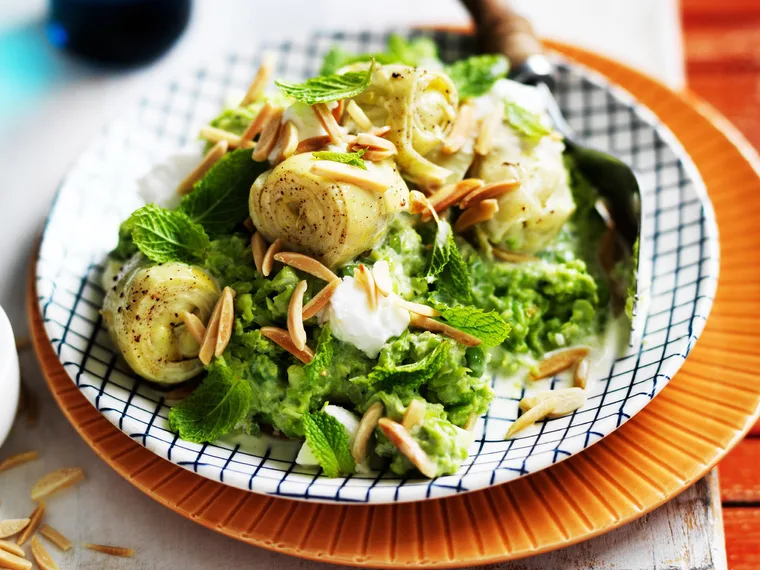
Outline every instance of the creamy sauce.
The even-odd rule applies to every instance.
[[[377,306],[374,310],[370,308],[367,294],[363,286],[352,277],[344,277],[342,282],[336,289],[324,314],[333,334],[342,341],[352,344],[371,358],[375,358],[388,340],[403,333],[409,325],[410,319],[408,311],[398,306],[391,297],[378,296]]]

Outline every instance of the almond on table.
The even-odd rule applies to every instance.
[[[37,482],[33,488],[31,494],[32,501],[41,501],[84,480],[85,474],[84,469],[76,467],[77,468],[68,468],[60,469],[42,477]]]

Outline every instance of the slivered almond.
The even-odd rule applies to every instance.
[[[268,277],[271,273],[275,257],[282,249],[283,245],[283,241],[281,238],[277,238],[267,249],[262,260],[262,271],[263,276]]]
[[[257,272],[263,275],[263,265],[264,259],[267,249],[267,244],[263,237],[259,232],[256,232],[252,235],[251,242],[252,255]]]
[[[511,424],[504,438],[508,439],[520,431],[535,424],[536,422],[546,418],[554,410],[555,402],[549,400],[545,400],[518,417],[516,421]]]
[[[225,155],[229,147],[229,142],[225,140],[220,140],[209,150],[198,165],[182,181],[177,188],[177,194],[184,195],[188,193],[193,189],[194,184],[200,180],[211,168],[215,163]]]
[[[59,570],[59,568],[46,550],[37,536],[34,536],[31,541],[31,549],[33,558],[41,570]]]
[[[362,156],[362,159],[372,162],[378,162],[386,159],[392,157],[395,153],[394,151],[384,150],[366,150]]]
[[[396,146],[390,141],[384,138],[368,133],[360,133],[357,137],[354,145],[374,150],[384,150],[393,152],[395,154],[397,151]]]
[[[474,148],[476,154],[483,156],[490,152],[494,135],[497,127],[501,121],[503,116],[503,110],[501,105],[496,105],[492,111],[487,116],[482,119],[478,129],[478,133]]]
[[[537,261],[538,259],[537,257],[530,255],[511,252],[506,251],[499,248],[493,247],[492,252],[493,256],[502,261],[514,263],[519,263]]]
[[[384,260],[379,260],[373,265],[372,270],[373,275],[376,287],[379,293],[386,297],[393,293],[393,283],[390,272],[390,268],[388,262]]]
[[[564,371],[588,356],[589,352],[589,348],[585,347],[573,347],[575,348],[559,349],[548,354],[536,365],[536,370],[531,373],[531,380],[537,380],[553,376],[558,373]]]
[[[70,540],[66,538],[63,534],[56,529],[44,523],[39,530],[40,534],[46,538],[62,551],[66,552],[72,548],[72,544]]]
[[[426,411],[426,406],[420,399],[412,399],[404,414],[402,422],[402,426],[408,431],[418,424],[423,421]]]
[[[370,310],[374,311],[377,307],[377,291],[372,273],[364,264],[360,264],[354,272],[354,278],[364,289],[366,293]]]
[[[527,411],[535,407],[542,402],[547,401],[551,401],[554,406],[548,417],[553,418],[564,416],[569,414],[579,409],[584,405],[586,398],[584,390],[578,387],[567,388],[543,391],[531,396],[522,398],[519,404],[522,411]]]
[[[31,514],[29,518],[30,520],[29,524],[24,528],[18,536],[16,542],[17,546],[22,546],[36,530],[40,524],[45,512],[45,506],[44,502],[40,502]]]
[[[473,431],[477,425],[477,421],[479,417],[477,413],[473,412],[469,416],[463,428],[468,431]]]
[[[223,295],[220,295],[209,318],[199,352],[198,357],[204,365],[208,365],[213,358],[217,343],[219,331],[219,324],[221,316],[222,304]]]
[[[27,451],[10,456],[1,461],[0,462],[0,473],[9,470],[13,468],[35,460],[39,458],[39,452],[35,451]]]
[[[26,518],[24,519],[7,519],[0,522],[0,538],[7,538],[17,534],[23,530],[30,522],[30,519]]]
[[[412,190],[410,193],[410,201],[409,212],[412,214],[421,214],[427,211],[429,206],[429,202],[427,198],[420,192],[416,190]]]
[[[459,204],[460,208],[465,209],[472,205],[487,199],[496,198],[504,194],[515,190],[520,187],[520,183],[517,179],[508,180],[490,183],[472,191],[463,198]]]
[[[451,206],[459,202],[466,195],[480,187],[484,184],[481,179],[473,178],[468,178],[451,185],[444,186],[428,197],[430,203],[436,212],[442,212]],[[430,215],[423,213],[422,218],[424,220],[429,219]]]
[[[481,344],[481,340],[474,336],[452,327],[451,326],[426,316],[411,313],[410,318],[410,325],[422,329],[440,333],[466,346],[477,346]]]
[[[0,550],[20,557],[25,558],[25,552],[20,546],[9,541],[0,540]]]
[[[312,137],[299,141],[294,154],[300,154],[300,153],[317,151],[323,148],[329,144],[331,140],[330,135],[320,135],[318,136]]]
[[[198,317],[198,316],[187,311],[181,311],[180,317],[187,330],[199,345],[202,344],[206,328]]]
[[[265,54],[255,76],[239,106],[245,106],[257,100],[264,92],[273,72],[274,65],[273,56],[270,54]]]
[[[498,212],[499,208],[497,200],[493,199],[487,199],[473,205],[462,213],[455,223],[454,228],[456,232],[462,232],[476,224],[490,219]]]
[[[280,107],[277,107],[272,110],[267,118],[258,141],[252,154],[253,160],[260,162],[266,160],[268,155],[273,149],[278,140],[279,134],[281,127],[281,121],[284,110]]]
[[[287,320],[288,329],[292,342],[299,351],[303,351],[306,345],[307,338],[303,323],[303,300],[304,294],[307,288],[307,282],[304,280],[300,280],[294,289],[290,299]]]
[[[32,567],[32,563],[21,556],[12,553],[0,548],[0,568],[3,568],[11,570],[30,570]]]
[[[398,297],[394,297],[394,303],[414,314],[429,317],[439,317],[442,313],[432,307],[422,304],[408,301]]]
[[[90,543],[84,543],[82,546],[90,550],[117,557],[133,557],[135,552],[134,549],[115,546],[94,544]]]
[[[216,143],[222,141],[226,141],[230,147],[237,148],[241,146],[241,139],[239,135],[214,127],[209,126],[205,126],[200,129],[200,137],[208,141]],[[247,143],[243,145],[246,148],[252,148],[254,143]]]
[[[297,127],[291,121],[287,121],[281,130],[279,143],[280,151],[277,160],[278,163],[288,158],[294,154],[299,143],[299,133]]]
[[[313,351],[306,345],[303,350],[299,350],[294,344],[288,331],[280,328],[267,326],[260,329],[262,335],[278,345],[282,348],[290,353],[296,358],[305,364],[310,363],[314,357]]]
[[[345,99],[340,99],[337,103],[337,105],[330,110],[335,120],[339,124],[341,124],[346,105]]]
[[[384,405],[380,402],[374,402],[366,411],[362,417],[356,432],[354,443],[352,447],[352,455],[356,463],[360,464],[364,462],[367,456],[367,450],[369,441],[384,411]]]
[[[451,131],[443,143],[441,150],[443,154],[450,155],[459,151],[464,145],[468,136],[473,129],[474,121],[474,107],[469,104],[463,104],[460,108]]]
[[[376,135],[374,136],[382,137],[386,135],[391,131],[391,127],[387,125],[380,127],[376,127],[370,130],[371,134]]]
[[[360,106],[353,100],[350,100],[346,106],[346,111],[350,117],[362,131],[370,131],[373,127],[372,123]]]
[[[33,488],[31,494],[32,501],[40,501],[49,497],[58,492],[74,485],[84,480],[85,474],[84,469],[76,467],[77,468],[63,468],[48,474],[39,479]]]
[[[332,281],[331,281],[323,288],[303,307],[302,318],[304,321],[314,316],[326,307],[335,291],[342,281],[337,279]]]
[[[332,143],[338,145],[342,143],[342,134],[339,125],[325,103],[319,103],[312,106],[315,114],[320,123],[329,136]]]
[[[217,338],[215,345],[214,355],[218,357],[223,354],[231,338],[232,332],[234,325],[234,291],[229,287],[225,287],[222,293],[221,300],[222,307],[221,308]]]
[[[324,265],[315,259],[304,254],[293,252],[282,252],[277,254],[273,257],[278,261],[314,276],[328,282],[339,280],[338,276]]]
[[[590,362],[588,358],[584,358],[577,363],[574,373],[574,385],[582,389],[585,389],[587,385],[588,376],[590,368]]]
[[[251,142],[255,136],[260,134],[267,123],[272,113],[275,109],[275,105],[269,102],[264,104],[255,117],[240,136],[240,141]]]
[[[317,160],[312,165],[310,171],[315,174],[328,178],[336,182],[341,182],[350,183],[377,194],[382,194],[389,188],[389,184],[374,177],[365,171],[357,167],[352,165],[323,160]]]
[[[406,456],[419,471],[428,478],[434,478],[437,474],[437,470],[435,462],[427,455],[409,433],[402,425],[387,418],[382,418],[378,421],[378,425],[386,436],[399,450],[402,454]]]

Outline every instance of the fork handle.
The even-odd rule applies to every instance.
[[[461,0],[473,18],[476,27],[479,51],[487,53],[501,53],[509,58],[511,66],[510,76],[517,81],[531,84],[546,83],[550,88],[554,85],[553,74],[553,66],[546,57],[541,44],[530,21],[516,11],[508,0]]]

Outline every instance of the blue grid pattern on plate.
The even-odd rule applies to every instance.
[[[62,184],[49,217],[38,260],[37,285],[45,328],[62,364],[84,395],[115,425],[140,444],[175,463],[204,476],[243,489],[306,500],[369,503],[395,502],[445,496],[505,482],[551,465],[591,445],[618,427],[651,400],[677,371],[702,330],[714,296],[718,270],[717,228],[703,185],[690,159],[666,128],[628,94],[587,69],[559,61],[557,97],[569,124],[590,144],[613,151],[636,169],[641,181],[646,221],[642,236],[651,246],[653,273],[650,308],[641,344],[617,359],[609,371],[597,371],[585,406],[570,416],[542,422],[507,442],[502,436],[517,416],[519,401],[524,392],[494,380],[497,395],[487,415],[480,419],[471,453],[457,474],[432,480],[401,478],[387,471],[335,479],[324,478],[316,469],[295,465],[298,443],[266,439],[254,442],[231,439],[202,446],[182,441],[168,430],[166,394],[137,379],[116,354],[98,313],[104,292],[100,283],[105,253],[114,246],[119,222],[139,205],[134,180],[162,156],[194,142],[199,128],[217,113],[231,91],[245,89],[265,51],[276,55],[277,75],[295,79],[314,74],[327,50],[336,43],[351,51],[381,50],[387,33],[319,33],[301,46],[290,42],[262,46],[256,55],[234,54],[153,89],[127,117],[113,122],[81,157]],[[471,38],[450,33],[433,33],[444,59],[451,60],[472,52]]]

